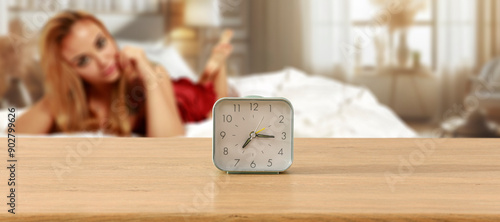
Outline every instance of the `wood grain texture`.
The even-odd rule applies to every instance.
[[[500,221],[500,140],[496,139],[295,139],[295,160],[291,168],[285,173],[278,175],[229,175],[216,169],[213,165],[211,155],[211,140],[181,138],[167,139],[125,138],[19,138],[17,145],[17,204],[15,217],[7,213],[6,198],[0,220],[46,221],[79,220],[92,221],[110,220],[131,221],[144,220],[153,221],[176,220],[199,221],[329,221]],[[3,194],[8,195],[7,172],[3,166],[0,187]],[[2,157],[5,167],[7,156],[6,152]],[[0,139],[6,145],[6,139]]]

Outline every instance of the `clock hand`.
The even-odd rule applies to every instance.
[[[275,138],[275,136],[271,135],[256,134],[256,137],[263,138]]]
[[[246,141],[242,147],[243,148],[244,148],[251,142],[252,138],[253,137],[249,137]]]
[[[256,132],[262,122],[264,118],[265,117],[263,117],[256,128],[253,132]],[[259,130],[259,132],[260,132],[260,131]]]
[[[257,131],[257,130],[262,122],[264,118],[264,116],[259,123],[255,130],[255,131],[253,131],[250,133],[250,136],[246,141],[242,147],[243,148],[244,148],[250,143],[253,138],[255,138],[257,133],[254,132],[256,131]],[[261,130],[257,132],[261,132],[262,131],[266,129],[264,128]]]
[[[264,138],[275,138],[275,137],[271,135],[267,135],[259,134],[261,132],[265,130],[267,128],[264,128],[255,133],[256,138],[257,137]]]

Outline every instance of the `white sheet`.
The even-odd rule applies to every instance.
[[[315,76],[309,76],[299,70],[288,68],[278,72],[229,79],[230,84],[236,88],[241,96],[253,95],[279,97],[285,97],[291,101],[295,110],[295,137],[330,138],[388,138],[417,137],[416,133],[402,122],[393,111],[380,104],[371,92],[367,89],[348,85],[331,79]],[[207,120],[200,123],[186,125],[187,137],[212,137],[212,120]],[[3,133],[7,124],[7,111],[3,109],[0,113],[0,128]],[[104,136],[100,133],[69,134],[58,134],[53,136],[87,137],[92,136]]]
[[[388,138],[417,137],[416,133],[402,122],[393,111],[378,102],[372,93],[367,89],[348,85],[325,77],[309,76],[299,70],[288,68],[282,71],[239,78],[230,79],[230,83],[239,91],[241,96],[257,95],[271,97],[285,97],[292,102],[295,112],[295,127],[294,131],[295,137],[328,138]],[[212,137],[212,124],[210,119],[201,123],[187,125],[187,137]]]

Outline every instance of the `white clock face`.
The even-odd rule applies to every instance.
[[[293,108],[287,100],[279,99],[232,99],[228,98],[218,101],[214,107],[213,161],[216,166],[223,171],[238,172],[280,172],[286,170],[291,166],[293,159]]]

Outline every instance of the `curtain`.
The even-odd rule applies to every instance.
[[[255,16],[250,16],[249,20],[250,40],[250,73],[255,73],[281,69],[287,66],[293,66],[300,69],[304,68],[303,54],[304,45],[303,37],[304,33],[303,28],[304,23],[302,19],[304,15],[302,8],[307,0],[253,0],[248,1],[249,5],[250,14]]]
[[[333,73],[339,73],[342,77],[348,54],[342,47],[350,45],[349,36],[349,19],[348,0],[250,0],[250,15],[259,15],[250,17],[250,35],[251,73],[282,69],[287,66],[292,66],[310,73],[332,76]]]
[[[440,81],[441,94],[440,113],[447,114],[452,109],[462,105],[467,92],[467,86],[469,83],[469,78],[474,74],[477,63],[477,50],[476,13],[477,1],[471,0],[435,0],[437,15],[436,21],[437,39],[436,48],[437,46],[437,77]],[[440,119],[445,116],[439,116]]]
[[[341,79],[345,77],[344,70],[348,69],[349,61],[352,55],[349,49],[352,43],[350,36],[350,25],[349,4],[347,0],[316,0],[307,2],[304,6],[304,10],[306,14],[303,18],[305,22],[304,29],[304,54],[304,62],[305,70],[311,73],[335,77]]]
[[[477,62],[479,66],[482,66],[490,60],[497,56],[500,56],[500,2],[497,0],[478,0],[478,16],[477,27],[478,39],[478,53]]]

